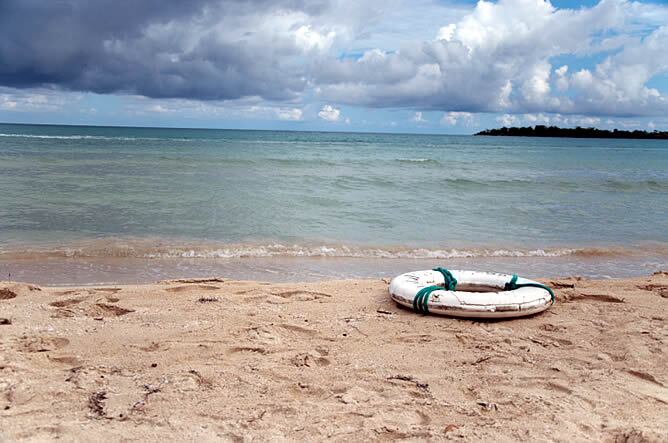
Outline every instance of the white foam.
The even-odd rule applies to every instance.
[[[22,138],[41,139],[68,140],[97,140],[120,141],[150,140],[191,141],[195,139],[181,138],[169,138],[147,137],[113,137],[103,136],[81,135],[48,135],[26,134],[16,134],[0,133],[0,137]]]

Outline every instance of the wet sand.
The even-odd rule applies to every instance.
[[[63,441],[262,440],[358,441],[362,440],[613,441],[668,441],[668,272],[640,278],[619,280],[586,280],[575,278],[543,281],[556,288],[557,303],[543,314],[516,320],[485,322],[419,315],[396,306],[387,295],[387,280],[353,280],[290,284],[221,280],[166,281],[151,285],[91,287],[47,287],[0,281],[0,441]]]

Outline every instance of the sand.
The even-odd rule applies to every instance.
[[[396,306],[387,295],[387,280],[334,281],[304,284],[274,284],[225,280],[161,282],[153,285],[79,288],[45,287],[7,282],[0,282],[0,441],[126,441],[130,440],[247,441],[321,440],[346,441],[374,440],[599,441],[668,441],[668,272],[647,277],[622,280],[590,281],[574,278],[544,281],[556,287],[557,303],[550,310],[530,318],[485,322],[419,315]]]

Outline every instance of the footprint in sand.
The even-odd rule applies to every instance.
[[[247,330],[246,334],[248,338],[252,341],[267,345],[276,345],[282,343],[284,340],[282,336],[278,334],[275,328],[271,327],[261,326],[263,327],[254,327]]]
[[[0,290],[0,300],[6,300],[15,298],[17,295],[16,293],[8,289],[4,288],[3,288],[1,289]]]
[[[66,318],[73,317],[82,312],[87,316],[92,317],[109,317],[125,315],[135,311],[115,305],[101,302],[86,306],[82,309],[69,309],[86,301],[87,299],[82,297],[55,301],[49,303],[49,306],[56,308],[56,312],[52,315],[52,318]],[[107,296],[103,299],[110,303],[115,303],[121,300],[115,297]]]
[[[319,292],[304,290],[293,290],[291,291],[275,292],[271,294],[285,299],[292,299],[300,301],[304,301],[319,300],[325,298],[329,298],[333,297],[330,294]]]
[[[57,350],[67,346],[70,342],[68,339],[60,337],[34,336],[32,337],[27,336],[21,336],[17,347],[20,352],[27,352],[31,353],[46,352]]]
[[[265,293],[260,297],[256,297],[256,299],[264,301],[271,304],[286,304],[291,303],[294,301],[309,301],[318,300],[322,302],[326,299],[333,297],[329,294],[313,291],[301,290],[295,290],[291,291]]]
[[[664,385],[652,375],[646,372],[635,370],[626,370],[629,374],[646,381],[650,382],[659,386],[664,387]]]
[[[424,343],[433,341],[435,338],[434,336],[427,334],[410,334],[408,335],[404,335],[389,341],[394,341],[394,340],[405,343]]]
[[[286,323],[287,324],[270,325],[266,325],[250,328],[245,331],[246,337],[252,341],[259,342],[266,345],[275,345],[285,342],[289,342],[300,336],[314,337],[318,335],[318,331],[317,331],[300,326]]]
[[[169,345],[157,342],[151,342],[151,344],[150,345],[138,347],[141,350],[145,352],[152,352],[165,350],[169,349]]]
[[[243,346],[233,347],[228,349],[227,353],[230,354],[245,353],[249,353],[265,355],[271,353],[266,349],[261,347]]]
[[[632,428],[630,429],[621,429],[615,430],[609,433],[607,438],[603,441],[616,442],[655,442],[664,441],[664,437],[652,431],[642,430]]]
[[[64,308],[59,308],[55,310],[55,311],[51,316],[51,318],[71,318],[76,316],[76,312],[70,309]]]
[[[547,387],[548,389],[558,391],[569,395],[573,393],[573,390],[564,385],[551,381],[547,383]]]
[[[121,316],[130,313],[134,312],[134,310],[123,308],[119,306],[102,303],[96,303],[96,304],[88,308],[86,314],[91,317]]]
[[[562,325],[557,325],[549,323],[545,323],[540,326],[540,329],[550,332],[566,332],[568,328]]]
[[[290,363],[298,367],[321,367],[328,366],[332,363],[329,359],[318,354],[309,352],[310,353],[300,353],[290,358]]]
[[[79,365],[81,363],[76,357],[72,356],[57,356],[55,357],[49,356],[48,359],[53,362],[65,364],[75,366]]]
[[[177,374],[171,377],[170,384],[171,384],[181,391],[194,391],[202,389],[210,389],[214,386],[212,380],[204,376],[198,371],[193,369],[186,372]]]
[[[62,296],[69,295],[78,294],[82,292],[79,290],[64,290],[66,291],[62,291],[54,293],[54,295],[58,296]]]
[[[80,303],[86,299],[81,298],[79,299],[72,299],[62,300],[56,301],[49,303],[50,306],[60,308],[72,306]]]
[[[580,293],[576,292],[574,293],[562,294],[562,302],[564,303],[575,302],[583,300],[590,300],[603,302],[610,303],[625,303],[625,299],[618,297],[606,294],[584,293]]]
[[[298,335],[314,336],[318,335],[318,331],[300,326],[291,324],[280,324],[276,326],[286,331],[289,331]]]
[[[648,285],[644,285],[636,286],[640,289],[647,291],[653,292],[663,298],[668,298],[668,286],[659,284],[646,284]]]
[[[262,289],[258,288],[250,288],[252,289],[247,289],[236,291],[235,290],[234,294],[239,295],[243,295],[255,292],[264,292]]]

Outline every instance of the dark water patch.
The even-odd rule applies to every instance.
[[[605,181],[600,185],[607,190],[626,192],[641,192],[645,191],[658,192],[668,192],[668,181],[658,180],[636,180],[630,181],[614,180],[610,179]]]
[[[395,161],[403,164],[421,166],[439,166],[442,164],[437,160],[426,158],[396,158]]]

